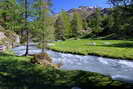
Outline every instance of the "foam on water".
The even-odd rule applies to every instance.
[[[113,74],[112,79],[117,80],[126,81],[132,83],[133,81],[131,78],[131,77],[126,76],[122,75],[114,75]]]
[[[133,69],[133,62],[125,60],[120,60],[119,63],[129,67],[132,67]]]
[[[108,61],[103,58],[104,57],[100,57],[98,58],[99,62],[100,62],[104,64],[108,64]]]

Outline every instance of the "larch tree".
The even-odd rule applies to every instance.
[[[67,12],[63,10],[62,11],[59,15],[55,23],[55,27],[56,31],[55,29],[56,38],[59,40],[62,40],[70,38],[72,35],[72,31],[70,18]]]
[[[64,34],[64,24],[61,16],[60,14],[55,22],[55,26],[54,24],[55,30],[55,39],[58,40],[64,40],[65,39]]]
[[[24,28],[26,32],[26,49],[25,56],[27,56],[29,52],[29,35],[28,24],[28,20],[27,22],[28,18],[28,0],[24,0],[24,6],[25,10],[24,17],[25,19]]]
[[[18,4],[16,0],[4,0],[0,1],[0,25],[1,25],[6,29],[18,32],[19,30],[20,32],[21,27],[21,23],[22,25],[21,21],[23,18],[22,11],[23,13],[22,6],[21,8],[20,4]]]
[[[133,28],[132,30],[133,26],[133,0],[107,0],[114,6],[113,10],[114,24],[113,28],[115,28],[117,32],[118,35],[129,36],[131,36],[132,38],[133,33],[132,35],[133,31]]]
[[[40,39],[41,41],[40,42],[42,50],[42,53],[46,52],[45,51],[46,46],[47,48],[47,44],[49,40],[53,39],[54,28],[53,25],[53,20],[51,10],[51,0],[37,0],[35,6],[37,14],[36,25],[36,27],[40,35]]]
[[[78,12],[74,12],[72,22],[71,21],[72,25],[72,36],[78,38],[76,37],[80,37],[82,33],[81,33],[84,28],[83,27],[83,20],[81,16]]]
[[[61,15],[61,17],[63,21],[62,20],[64,27],[64,35],[65,39],[67,39],[71,37],[72,35],[72,30],[70,21],[70,17],[66,11],[62,10]]]
[[[23,9],[23,13],[22,13],[24,20],[22,21],[23,23],[21,31],[22,31],[22,34],[24,34],[24,39],[26,42],[26,51],[24,55],[27,56],[29,53],[29,48],[30,36],[31,30],[34,28],[30,26],[32,25],[33,26],[31,21],[30,20],[34,19],[32,18],[34,13],[33,6],[34,3],[31,3],[30,0],[20,0],[18,1],[21,6]]]
[[[103,31],[102,25],[101,27],[102,23],[102,19],[101,12],[97,7],[96,10],[96,11],[93,17],[91,18],[89,26],[92,28],[92,32],[97,35],[99,35],[97,34]]]

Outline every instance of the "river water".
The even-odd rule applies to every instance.
[[[79,55],[71,54],[62,53],[49,50],[47,50],[47,52],[53,60],[53,63],[57,63],[57,64],[61,63],[64,65],[59,69],[68,70],[82,70],[91,72],[95,72],[112,77],[112,79],[117,80],[119,80],[127,82],[132,82],[133,84],[133,61],[124,60],[120,60],[108,58],[93,56],[87,55],[89,56],[83,56]],[[18,46],[20,47],[13,48],[13,50],[16,54],[16,55],[20,56],[24,54],[25,52],[25,46]],[[30,45],[29,50],[29,54],[34,54],[42,52],[40,51],[42,50],[33,45]]]

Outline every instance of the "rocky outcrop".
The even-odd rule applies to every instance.
[[[0,40],[4,39],[5,38],[6,38],[5,34],[2,32],[0,32]]]
[[[16,33],[6,30],[1,26],[0,27],[0,50],[4,51],[6,49],[14,47],[20,43],[20,41],[19,37]]]
[[[81,6],[78,8],[74,8],[67,11],[71,16],[73,13],[73,12],[77,12],[81,14],[81,16],[86,18],[87,17],[90,15],[94,14],[96,10],[96,8],[94,7]]]
[[[75,12],[79,12],[80,13],[82,17],[87,18],[90,16],[94,15],[96,11],[97,8],[100,10],[103,15],[106,14],[112,13],[111,12],[110,8],[105,8],[93,7],[85,6],[81,6],[78,8],[74,8],[67,11],[68,14],[71,15]]]

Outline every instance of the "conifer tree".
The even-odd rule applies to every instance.
[[[78,12],[74,12],[72,22],[71,21],[72,25],[72,36],[75,37],[80,37],[81,36],[81,32],[83,29],[83,20],[81,16]]]
[[[62,40],[70,38],[72,35],[72,30],[71,25],[70,21],[71,23],[70,18],[67,12],[63,10],[62,11],[59,15],[55,23],[55,27],[56,31],[55,29],[56,38],[60,40]]]
[[[51,8],[51,1],[49,0],[37,0],[35,5],[36,11],[38,16],[37,17],[36,27],[40,35],[41,42],[40,42],[42,50],[42,52],[43,54],[45,50],[43,50],[47,47],[47,43],[52,37],[53,39],[53,34],[54,30],[53,25],[53,19],[52,21],[50,6]]]
[[[61,15],[63,22],[62,20],[64,27],[64,37],[67,39],[71,37],[72,35],[72,30],[70,21],[70,17],[69,17],[68,13],[63,10],[61,13]]]
[[[95,15],[91,18],[90,23],[90,25],[89,25],[92,29],[93,34],[98,35],[101,31],[102,33],[103,28],[102,27],[102,19],[101,12],[97,7]]]

